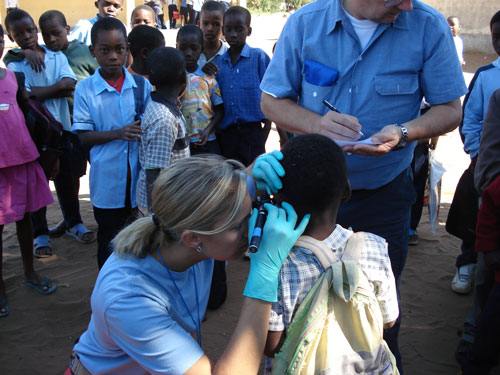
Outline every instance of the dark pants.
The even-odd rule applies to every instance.
[[[206,142],[205,145],[201,146],[197,145],[198,144],[192,143],[190,145],[190,151],[191,155],[208,154],[214,154],[221,155],[221,151],[218,140],[216,138],[215,140]]]
[[[168,9],[169,21],[170,29],[172,29],[176,27],[176,22],[177,20],[175,19],[173,14],[174,10],[177,10],[177,6],[174,4],[170,5],[168,5]]]
[[[349,201],[340,205],[337,222],[344,227],[352,227],[354,231],[364,231],[374,233],[385,239],[388,243],[388,250],[399,299],[401,297],[399,292],[402,272],[405,264],[408,251],[408,235],[410,220],[411,207],[415,199],[415,192],[412,181],[410,168],[408,168],[387,185],[374,190],[354,190]],[[396,359],[398,368],[402,375],[401,355],[398,346],[398,335],[401,322],[401,311],[395,326],[384,331],[384,338]]]
[[[457,268],[467,264],[476,263],[477,259],[477,254],[474,250],[475,240],[475,232],[477,220],[479,195],[474,186],[474,171],[477,157],[471,160],[470,166],[466,169],[458,182],[450,209],[448,215],[446,225],[446,230],[451,234],[462,239],[461,254],[457,257],[456,264]]]
[[[82,223],[80,212],[79,199],[78,197],[80,184],[79,179],[85,172],[86,166],[86,160],[77,136],[73,134],[67,134],[62,146],[62,154],[60,158],[59,173],[54,182],[55,187],[58,199],[63,216],[66,228],[71,228],[76,225]],[[43,235],[48,235],[48,226],[46,218],[46,208],[45,206],[32,214],[33,232],[34,238]]]
[[[265,138],[261,122],[252,122],[254,123],[233,124],[222,130],[217,135],[223,156],[227,158],[239,160],[241,162],[246,166],[250,165],[257,157],[265,152]]]
[[[416,230],[422,215],[424,203],[425,186],[427,181],[429,165],[429,155],[428,142],[418,143],[415,149],[411,166],[413,173],[413,183],[416,193],[416,199],[411,209],[410,229]]]
[[[498,364],[500,349],[500,284],[495,281],[488,297],[486,304],[477,321],[477,329],[471,357],[462,367],[463,375],[485,375],[490,374],[490,370]]]
[[[109,244],[116,235],[122,229],[134,219],[133,212],[129,202],[126,207],[115,209],[104,209],[93,206],[93,210],[95,219],[98,225],[97,240],[98,245],[97,256],[98,266],[100,270],[112,252],[112,248]]]

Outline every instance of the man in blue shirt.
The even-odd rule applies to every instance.
[[[415,195],[411,180],[410,165],[415,142],[410,142],[439,135],[455,129],[461,117],[459,97],[467,92],[449,27],[444,17],[435,10],[417,0],[318,0],[298,10],[290,17],[277,44],[275,53],[261,84],[263,113],[280,127],[295,133],[319,133],[336,140],[353,141],[370,137],[373,144],[344,145],[353,194],[349,202],[341,206],[337,220],[342,226],[377,234],[388,241],[392,268],[398,288],[407,253],[407,241],[411,206]],[[397,338],[400,321],[384,335],[402,370]],[[418,117],[422,96],[433,106],[424,116]],[[333,104],[341,113],[330,111],[323,103],[323,99]]]

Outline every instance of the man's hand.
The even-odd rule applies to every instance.
[[[356,141],[360,136],[361,125],[356,117],[346,114],[341,114],[333,111],[329,111],[323,116],[319,118],[314,129],[314,132],[335,140]]]
[[[45,68],[44,58],[36,53],[35,51],[29,50],[23,50],[21,55],[25,56],[24,57],[27,61],[32,69],[33,70],[38,73],[42,72]]]
[[[380,156],[385,154],[392,150],[400,141],[402,137],[402,133],[399,127],[395,125],[386,125],[383,129],[376,133],[371,137],[373,145],[367,144],[361,144],[346,146],[342,148],[344,152],[353,153],[369,156]]]
[[[118,130],[117,137],[117,139],[123,140],[125,141],[136,142],[140,141],[140,137],[141,135],[142,129],[140,126],[140,121],[138,120],[131,124],[129,124]]]
[[[216,64],[212,62],[208,62],[202,67],[202,71],[206,73],[207,74],[214,76],[217,75],[218,71],[219,70],[217,65]]]

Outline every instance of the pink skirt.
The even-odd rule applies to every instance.
[[[43,171],[38,162],[36,160],[28,163],[4,168],[0,168],[0,225],[2,225],[22,220],[26,212],[33,212],[52,203],[53,199],[47,180]]]

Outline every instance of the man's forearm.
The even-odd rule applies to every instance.
[[[460,100],[458,99],[448,103],[438,105],[434,105],[423,115],[415,119],[404,124],[408,130],[408,141],[417,141],[442,135],[455,129],[460,122],[462,115]]]
[[[313,124],[315,124],[321,117],[320,115],[300,106],[295,102],[290,99],[283,99],[275,98],[267,93],[262,93],[261,107],[262,111],[266,118],[275,123],[279,127],[295,134],[302,134],[315,133]]]

